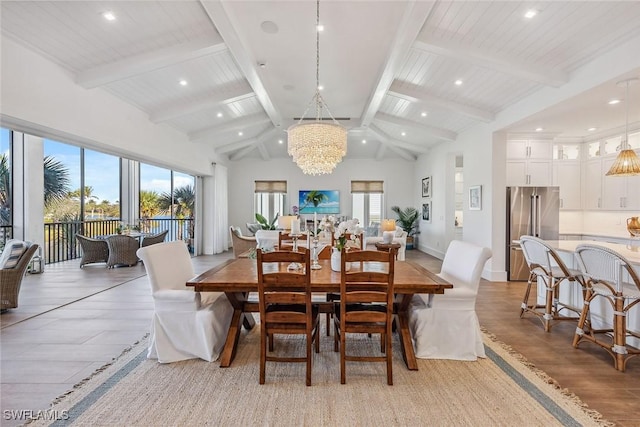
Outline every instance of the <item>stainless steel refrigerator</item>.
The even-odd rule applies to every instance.
[[[519,244],[514,244],[513,240],[517,240],[523,235],[531,235],[546,240],[558,240],[559,228],[559,187],[507,187],[507,205],[506,254],[507,280],[527,280],[530,272]]]

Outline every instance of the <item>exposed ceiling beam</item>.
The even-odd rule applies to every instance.
[[[541,83],[548,86],[559,87],[565,84],[570,80],[566,73],[557,71],[549,68],[544,68],[527,64],[519,63],[513,60],[499,57],[490,53],[477,48],[471,48],[455,42],[442,40],[435,41],[427,35],[422,35],[414,44],[414,48],[423,51],[469,63],[482,67],[487,68],[521,78]]]
[[[459,113],[467,116],[471,118],[489,123],[495,119],[495,115],[489,111],[477,108],[431,95],[418,86],[400,82],[396,80],[391,86],[389,90],[389,95],[395,96],[425,107],[430,108],[436,107],[445,109],[449,111]]]
[[[380,161],[384,160],[384,156],[386,151],[386,146],[384,143],[380,142],[378,149],[376,150],[375,159],[379,161]]]
[[[412,46],[436,2],[430,2],[415,0],[407,3],[401,23],[393,41],[386,61],[383,69],[378,79],[377,84],[366,103],[361,118],[360,126],[369,126],[373,120],[380,107],[386,93],[398,72],[403,65]]]
[[[384,113],[378,113],[374,119],[405,127],[416,128],[425,133],[433,137],[449,141],[455,141],[457,137],[457,133],[449,130],[426,125],[413,121],[394,116]]]
[[[406,160],[411,161],[416,161],[416,156],[415,156],[399,146],[398,141],[394,140],[388,136],[385,132],[378,128],[376,125],[372,124],[369,129],[378,139],[382,145],[396,153]],[[376,154],[380,154],[380,151]]]
[[[235,30],[241,27],[233,17],[228,6],[224,4],[226,2],[200,0],[201,5],[208,15],[210,20],[224,40],[242,73],[247,79],[258,99],[274,126],[279,129],[282,125],[282,120],[281,115],[271,100],[265,87],[260,79],[256,64],[257,64],[256,58],[250,57],[249,44],[241,38],[241,34]]]
[[[270,122],[270,119],[261,113],[250,115],[229,121],[221,125],[208,127],[191,133],[188,135],[190,140],[194,141],[195,140],[205,139],[205,138],[218,135],[222,133],[240,130],[256,125]]]
[[[250,145],[262,144],[272,138],[275,138],[280,131],[274,128],[270,128],[259,135],[253,138],[249,138],[239,141],[224,145],[216,148],[215,152],[220,154],[224,154],[241,149]]]
[[[233,161],[238,160],[244,157],[252,151],[256,149],[257,145],[255,143],[244,148],[230,156],[229,159]]]
[[[97,87],[145,73],[160,69],[186,61],[221,52],[227,49],[226,45],[219,41],[201,40],[191,42],[130,57],[123,60],[110,63],[79,72],[76,76],[76,84],[88,89]]]
[[[235,102],[255,96],[248,84],[241,84],[240,86],[233,89],[199,101],[195,102],[173,104],[169,107],[151,112],[150,116],[150,120],[155,123],[163,122],[190,114],[196,113],[200,111],[210,109]]]

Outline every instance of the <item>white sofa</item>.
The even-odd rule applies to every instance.
[[[399,243],[401,246],[398,252],[397,260],[404,261],[405,259],[406,246],[407,236],[409,234],[398,227],[395,235],[392,242],[395,243]],[[375,243],[382,242],[384,237],[380,236],[367,236],[365,239],[365,250],[376,250]]]

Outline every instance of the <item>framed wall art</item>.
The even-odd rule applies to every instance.
[[[482,210],[482,186],[471,186],[469,189],[469,210]]]
[[[431,176],[427,177],[422,179],[422,197],[431,197],[432,192],[431,191]]]
[[[432,208],[432,203],[431,201],[427,201],[427,202],[422,204],[422,218],[424,221],[431,222],[431,217],[432,213],[431,206]]]

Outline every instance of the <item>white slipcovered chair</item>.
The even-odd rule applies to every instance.
[[[415,295],[410,306],[409,323],[414,341],[416,357],[427,359],[444,359],[473,361],[480,357],[486,357],[479,323],[475,309],[475,305],[481,274],[486,261],[491,257],[491,251],[487,248],[481,247],[471,243],[453,240],[450,244],[445,255],[441,271],[438,275],[454,285],[453,289],[447,289],[444,294],[434,295]]]
[[[206,297],[186,286],[186,282],[195,276],[190,256],[185,243],[181,241],[173,241],[140,248],[136,253],[144,263],[151,287],[154,304],[154,311],[151,328],[151,337],[147,357],[151,359],[157,359],[161,364],[196,358],[200,358],[210,362],[217,359],[224,344],[233,313],[233,309],[224,293],[206,293]]]

